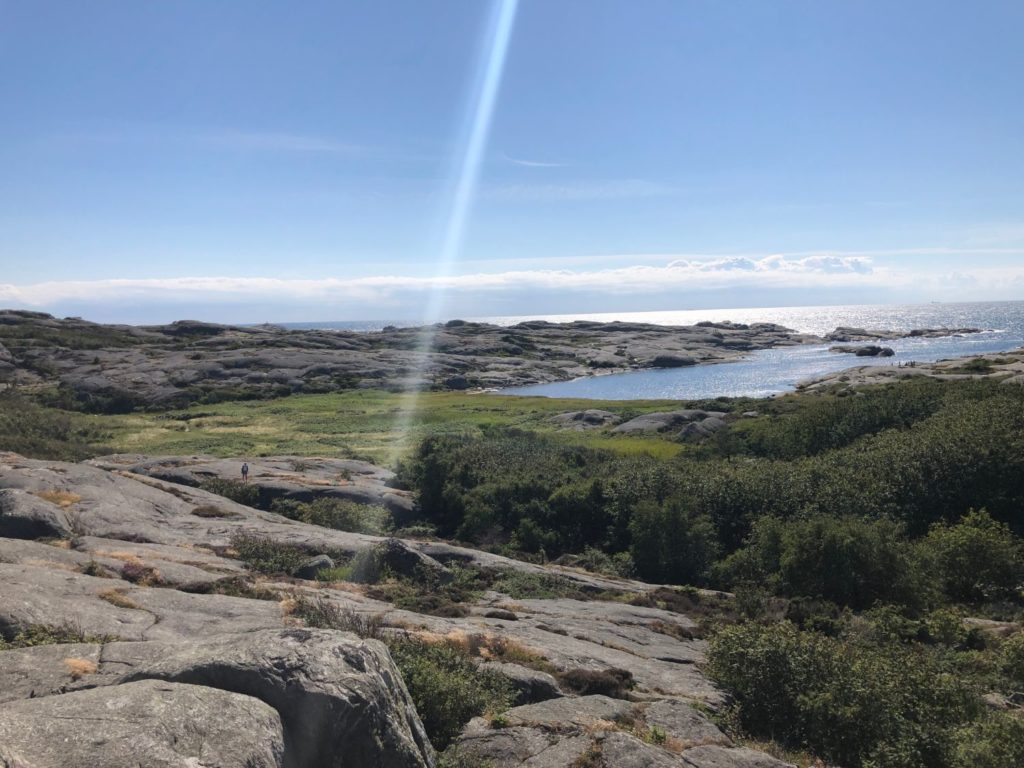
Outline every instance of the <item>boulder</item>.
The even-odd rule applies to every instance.
[[[642,718],[649,727],[656,727],[663,731],[668,737],[683,743],[692,744],[713,744],[730,745],[730,740],[719,728],[688,703],[678,699],[663,699],[649,704],[643,709]]]
[[[319,768],[329,756],[345,765],[371,765],[383,768],[420,768],[433,764],[432,751],[401,678],[383,643],[329,630],[285,629],[205,637],[197,633],[190,642],[112,642],[100,645],[42,646],[0,653],[0,680],[17,681],[17,691],[56,700],[81,687],[118,689],[141,680],[155,680],[229,692],[257,700],[279,716],[285,750],[284,765],[294,768]],[[63,655],[71,655],[90,663],[90,673],[76,680],[66,675],[66,665],[53,663]]]
[[[725,428],[727,424],[722,418],[715,416],[710,416],[697,422],[691,422],[685,425],[679,433],[678,438],[685,440],[697,440],[706,438]]]
[[[516,692],[514,704],[518,706],[542,702],[563,696],[555,679],[551,674],[534,669],[530,669],[514,663],[496,662],[486,662],[481,665],[482,669],[494,671],[510,680]]]
[[[0,536],[17,539],[66,538],[72,535],[72,522],[67,510],[32,493],[19,489],[0,489]]]
[[[292,575],[297,578],[311,580],[315,579],[320,571],[326,569],[333,569],[335,566],[335,561],[324,553],[305,561],[294,571]]]
[[[0,710],[0,765],[16,768],[114,768],[131,765],[152,768],[193,768],[204,765],[226,768],[284,768],[285,741],[280,719],[275,709],[249,696],[201,686],[146,680],[134,683],[7,703]]]
[[[565,413],[551,417],[550,421],[566,429],[583,430],[596,429],[617,424],[621,421],[621,417],[608,411],[597,409],[587,409],[587,410]]]

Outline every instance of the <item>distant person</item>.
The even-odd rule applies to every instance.
[[[249,472],[249,468],[247,463],[243,463],[241,470],[242,482],[247,483],[248,476]]]

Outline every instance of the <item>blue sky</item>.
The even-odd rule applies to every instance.
[[[347,2],[177,2],[0,0],[0,303],[106,320],[161,321],[185,316],[234,321],[418,317],[432,291],[444,290],[446,315],[475,315],[971,299],[1024,299],[1024,3],[1012,1],[728,0],[520,0],[457,263],[438,273],[438,260],[495,4],[484,0],[351,0]]]

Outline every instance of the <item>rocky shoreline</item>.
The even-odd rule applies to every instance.
[[[100,412],[124,412],[138,408],[163,409],[201,403],[369,388],[399,390],[414,386],[454,391],[498,389],[567,380],[602,373],[618,373],[648,368],[669,368],[735,361],[756,350],[808,344],[974,333],[979,329],[923,329],[905,333],[841,328],[822,339],[769,323],[741,324],[708,322],[676,327],[637,323],[580,321],[558,324],[535,320],[505,327],[456,320],[427,329],[393,328],[367,333],[332,330],[289,330],[273,326],[244,327],[182,321],[163,326],[102,325],[75,318],[58,319],[41,313],[0,310],[0,383],[33,389],[60,387],[59,404],[70,408]],[[423,332],[429,332],[432,352],[423,351]]]

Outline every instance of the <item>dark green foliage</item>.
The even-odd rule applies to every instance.
[[[367,505],[343,499],[322,497],[307,503],[286,499],[275,500],[270,507],[272,511],[290,518],[318,526],[340,530],[371,534],[381,534],[389,529],[391,522],[391,515],[385,507],[377,505]]]
[[[86,417],[45,407],[12,391],[2,391],[0,395],[0,444],[3,450],[12,451],[30,458],[69,461],[79,461],[105,452],[100,444],[106,437]]]
[[[309,559],[310,554],[297,547],[283,544],[261,536],[241,533],[232,537],[231,544],[237,555],[251,570],[263,573],[281,573],[290,574],[304,562]]]
[[[762,585],[781,595],[819,598],[856,609],[864,609],[878,602],[917,604],[923,601],[923,588],[908,545],[902,537],[900,527],[890,521],[816,515],[812,517],[788,520],[765,516],[756,522],[748,544],[724,560],[716,569],[719,580],[730,585]]]
[[[1024,765],[1024,719],[1015,713],[996,713],[966,727],[957,733],[957,744],[952,765],[956,768],[1005,768]]]
[[[260,490],[257,485],[219,478],[210,478],[200,483],[199,488],[206,491],[250,507],[259,507],[260,501]]]
[[[714,526],[709,517],[695,514],[682,500],[675,499],[663,504],[646,500],[634,509],[630,526],[632,537],[631,555],[640,576],[651,582],[687,584],[703,583],[719,549]]]
[[[787,622],[770,626],[747,624],[724,629],[711,640],[709,672],[736,697],[739,721],[750,733],[795,747],[811,749],[815,754],[848,768],[940,768],[953,765],[954,731],[981,713],[981,703],[971,686],[948,672],[937,656],[922,649],[896,645],[871,646],[800,631]]]
[[[399,669],[430,739],[436,748],[443,749],[451,743],[471,718],[486,714],[497,714],[509,708],[513,699],[511,685],[506,678],[494,672],[480,669],[460,647],[445,642],[428,643],[411,638],[392,640],[388,646]]]
[[[1024,585],[1024,548],[1020,539],[1015,537],[1007,525],[994,520],[984,511],[972,511],[956,524],[937,523],[919,545],[919,550],[929,570],[947,597],[953,600],[973,603],[1016,597]]]

